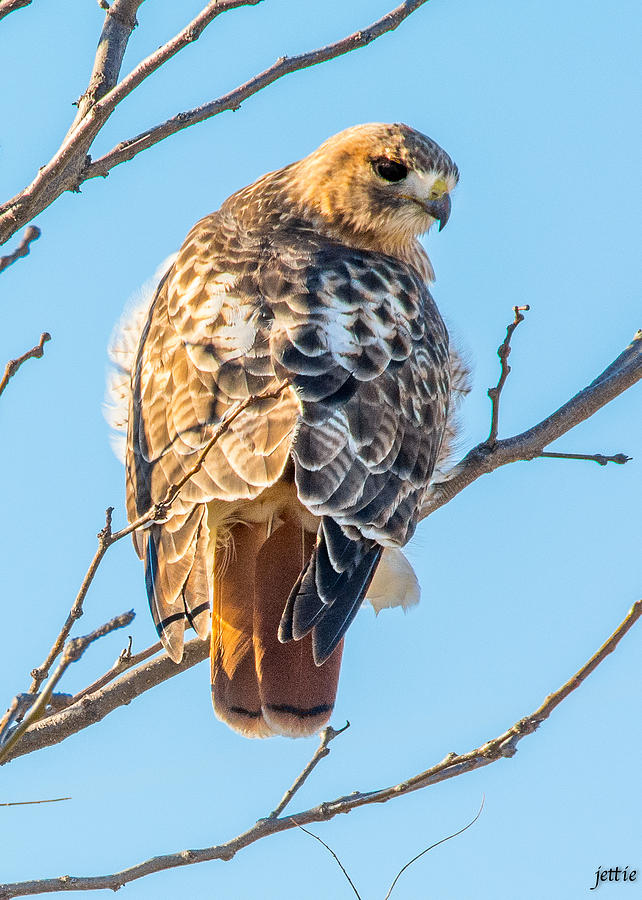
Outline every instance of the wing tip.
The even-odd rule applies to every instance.
[[[315,666],[322,666],[334,652],[361,605],[376,571],[383,547],[369,540],[355,541],[345,535],[334,519],[327,527],[325,516],[318,540],[307,566],[290,592],[279,626],[278,637],[283,644],[291,640],[299,641],[312,633],[312,652]]]

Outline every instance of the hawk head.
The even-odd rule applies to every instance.
[[[457,167],[443,149],[428,137],[403,124],[371,123],[350,128],[328,139],[314,152],[290,168],[290,199],[303,205],[307,213],[344,241],[388,253],[400,253],[438,220],[440,231],[447,222],[450,211],[450,194],[459,179]]]

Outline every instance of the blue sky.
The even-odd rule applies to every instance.
[[[632,0],[519,3],[431,0],[392,34],[342,59],[287,77],[231,112],[185,131],[59,200],[36,220],[44,233],[31,254],[0,276],[1,365],[52,332],[44,360],[26,364],[1,399],[3,511],[0,521],[5,640],[0,666],[3,705],[28,686],[30,670],[44,658],[82,579],[108,504],[124,523],[124,475],[111,451],[102,414],[107,341],[127,298],[179,244],[193,223],[234,190],[314,149],[325,137],[359,121],[405,121],[446,147],[462,172],[447,230],[427,239],[437,278],[433,295],[474,368],[474,390],[462,409],[462,451],[488,435],[488,388],[498,377],[497,350],[515,303],[532,305],[513,342],[512,373],[503,396],[499,436],[517,433],[553,411],[612,361],[642,325],[639,294],[639,5]],[[295,800],[292,812],[351,791],[385,786],[495,736],[535,708],[594,652],[639,596],[641,397],[639,385],[561,440],[556,449],[633,455],[626,467],[544,460],[515,464],[477,482],[420,526],[408,550],[422,583],[422,603],[410,613],[362,611],[349,631],[334,724],[353,723]],[[382,898],[396,872],[411,856],[471,820],[485,794],[486,807],[473,829],[431,852],[403,875],[392,897],[443,900],[559,900],[585,896],[598,865],[642,868],[639,759],[641,625],[510,759],[382,806],[365,808],[314,829],[339,854],[364,898]],[[314,751],[316,740],[246,742],[211,714],[207,666],[199,666],[55,748],[19,759],[0,771],[0,801],[71,795],[67,804],[0,809],[1,881],[114,871],[156,854],[222,842],[270,811]],[[322,45],[374,20],[390,7],[382,0],[314,3],[274,0],[224,15],[200,39],[127,99],[94,145],[95,155],[161,119],[219,95],[284,55]],[[0,196],[8,198],[29,182],[63,137],[90,72],[103,15],[96,4],[73,2],[64,7],[36,3],[0,22]],[[313,900],[352,895],[336,865],[319,844],[297,830],[255,844],[229,863],[209,863],[154,876],[124,888],[127,898],[214,897]],[[129,632],[137,650],[156,640],[144,597],[143,570],[128,541],[111,548],[90,591],[78,634],[133,606],[138,614]],[[126,70],[176,32],[200,6],[159,0],[144,5],[124,63]],[[120,633],[94,645],[60,688],[74,692],[110,666],[126,640]],[[640,891],[639,885],[604,885],[599,892]]]

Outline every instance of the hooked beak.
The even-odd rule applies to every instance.
[[[450,216],[451,208],[451,201],[449,193],[445,192],[439,198],[427,200],[423,205],[426,210],[435,220],[439,221],[439,232],[444,228]]]

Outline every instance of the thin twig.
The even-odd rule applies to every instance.
[[[427,853],[438,846],[462,834],[474,825],[481,815],[484,807],[484,796],[482,800],[479,810],[472,820],[466,825],[454,833],[437,841],[419,853],[403,866],[394,879],[384,899],[389,900],[393,890],[403,872],[408,869],[411,865]]]
[[[302,831],[316,840],[325,847],[335,860],[349,883],[358,900],[361,900],[360,894],[343,864],[333,849],[317,835],[311,831],[296,823],[301,831]]]
[[[536,458],[550,458],[595,461],[599,466],[605,466],[610,462],[620,465],[627,464],[632,458],[622,453],[619,453],[611,456],[607,456],[602,454],[578,454],[558,452],[541,452]]]
[[[104,687],[125,672],[159,653],[163,650],[161,642],[157,642],[144,650],[137,654],[131,654],[131,647],[132,639],[130,635],[128,647],[121,652],[112,666],[109,670],[89,685],[74,695],[66,694],[54,694],[51,701],[46,715],[42,716],[39,721],[40,725],[61,710],[68,709],[90,695],[97,694]],[[39,695],[30,695],[26,694],[22,696],[35,698]],[[54,703],[56,697],[60,698],[58,702]],[[2,744],[0,731],[0,745]]]
[[[66,801],[73,799],[70,797],[59,797],[61,798],[44,799],[29,801],[0,802],[0,807],[8,807],[28,805],[33,805]]]
[[[44,662],[38,667],[31,671],[32,681],[29,689],[30,693],[37,693],[43,681],[48,677],[51,666],[62,650],[64,643],[69,635],[75,621],[82,616],[84,599],[101,561],[113,541],[111,539],[112,532],[111,527],[113,508],[109,507],[106,511],[106,524],[98,534],[98,547],[68,615]]]
[[[163,650],[161,642],[159,641],[137,654],[131,654],[131,650],[122,652],[112,666],[109,671],[85,688],[72,697],[68,705],[71,706],[77,703],[85,697],[95,693],[107,685],[124,672],[140,664]]]
[[[26,228],[22,239],[14,251],[10,254],[0,257],[0,273],[10,266],[19,259],[29,255],[31,243],[37,240],[41,235],[41,230],[35,226],[30,226]],[[0,6],[0,18],[2,18],[1,11],[2,11]]]
[[[29,359],[36,358],[41,358],[44,354],[44,344],[52,339],[50,334],[46,332],[42,333],[38,344],[18,358],[10,360],[6,365],[4,374],[0,382],[0,395],[3,393],[9,381],[16,373],[23,363]]]
[[[124,870],[107,875],[83,877],[66,876],[0,885],[0,900],[42,893],[88,890],[116,890],[125,885],[153,873],[216,859],[231,860],[239,851],[265,837],[314,822],[327,821],[342,813],[348,813],[361,806],[383,802],[463,774],[515,755],[517,743],[527,735],[533,733],[561,702],[581,684],[588,676],[616,647],[622,638],[642,615],[642,600],[638,600],[609,638],[582,668],[556,691],[548,696],[538,709],[518,722],[498,737],[463,755],[450,753],[442,762],[407,780],[386,788],[365,793],[355,792],[298,813],[280,818],[269,817],[260,820],[248,830],[223,844],[196,850],[185,850],[161,856],[156,856]]]
[[[508,357],[511,351],[511,341],[513,333],[525,317],[522,313],[530,309],[529,305],[513,306],[514,316],[514,321],[507,327],[505,339],[496,351],[501,363],[501,372],[499,380],[496,386],[488,389],[487,393],[491,401],[491,426],[489,436],[486,442],[489,447],[493,447],[497,438],[499,423],[499,402],[501,393],[511,369],[508,363]]]
[[[181,32],[144,60],[119,83],[115,84],[131,29],[128,23],[119,36],[123,45],[111,49],[99,44],[88,91],[77,103],[84,113],[81,119],[76,118],[60,147],[49,162],[40,168],[33,181],[19,194],[0,206],[0,244],[7,240],[19,227],[48,206],[66,190],[77,192],[85,178],[81,175],[89,161],[87,152],[115,109],[145,78],[165,63],[177,52],[200,35],[203,29],[221,13],[240,6],[257,4],[261,0],[212,0]],[[136,0],[122,0],[121,6],[127,7],[130,20],[140,5]],[[115,83],[100,99],[95,99],[102,90],[104,75],[104,86]],[[101,61],[103,50],[106,58]],[[116,44],[114,33],[110,32]]]
[[[329,745],[331,741],[344,732],[351,726],[347,721],[345,726],[338,730],[328,726],[320,733],[320,744],[314,755],[292,785],[285,793],[282,799],[275,809],[274,809],[268,818],[274,819],[278,817],[281,813],[289,804],[296,793],[305,782],[318,763],[330,753]]]
[[[0,764],[5,760],[27,729],[37,721],[44,711],[57,684],[70,664],[80,659],[90,644],[115,630],[129,625],[135,616],[135,611],[131,610],[112,619],[96,629],[88,635],[70,640],[66,646],[59,663],[40,695],[23,720],[12,732],[0,749]]]

